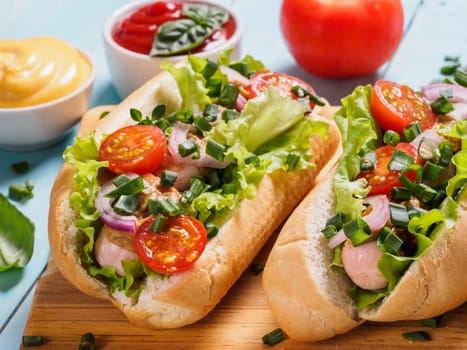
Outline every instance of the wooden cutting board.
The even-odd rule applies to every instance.
[[[251,271],[246,271],[221,302],[206,318],[193,325],[178,330],[152,330],[135,327],[127,321],[123,314],[109,302],[92,298],[83,294],[66,281],[57,269],[51,260],[46,271],[38,283],[24,334],[43,336],[45,341],[38,349],[77,349],[81,335],[91,331],[95,337],[96,350],[163,349],[267,349],[271,347],[262,343],[262,336],[278,327],[269,311],[261,285],[261,275],[256,275]],[[443,316],[441,327],[435,329],[423,326],[419,321],[388,323],[367,323],[347,334],[319,343],[301,343],[286,339],[272,349],[360,349],[467,349],[467,304]],[[401,333],[423,330],[431,335],[433,341],[406,341]],[[264,264],[274,237],[253,262]]]

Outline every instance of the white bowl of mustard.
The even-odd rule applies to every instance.
[[[92,89],[95,78],[94,65],[91,58],[83,51],[58,38],[46,37],[36,37],[17,40],[0,40],[0,148],[15,151],[35,150],[55,144],[63,138],[79,120],[88,108]]]

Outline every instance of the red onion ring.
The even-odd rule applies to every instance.
[[[96,197],[95,202],[95,206],[98,211],[100,215],[100,219],[106,224],[116,229],[133,233],[136,232],[137,226],[137,218],[133,215],[121,215],[115,212],[112,207],[113,198],[105,197],[105,195],[116,188],[111,179],[101,187],[101,188]],[[130,175],[126,174],[129,178],[134,178],[133,174]]]
[[[415,139],[410,142],[417,150],[420,156],[424,159],[429,159],[433,158],[433,149],[431,149],[430,145],[435,148],[445,139],[440,135],[433,129],[428,129],[419,134]],[[424,139],[429,142],[420,144]]]
[[[453,103],[458,102],[467,103],[467,88],[459,85],[450,84],[442,83],[433,84],[421,87],[421,91],[426,98],[430,101],[434,101],[440,97],[441,97],[441,92],[448,90],[452,91],[452,97],[448,98],[449,102]]]

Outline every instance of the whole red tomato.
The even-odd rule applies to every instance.
[[[291,53],[299,65],[310,73],[325,77],[348,77],[368,74],[374,72],[390,58],[399,45],[403,32],[403,24],[404,20],[402,4],[400,0],[283,0],[281,9],[280,20],[281,29],[286,43]]]

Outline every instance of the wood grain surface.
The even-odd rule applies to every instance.
[[[126,320],[125,316],[108,301],[91,298],[83,294],[65,280],[57,269],[53,261],[50,261],[45,274],[38,283],[24,334],[44,336],[44,344],[37,349],[77,349],[81,335],[91,331],[95,337],[96,350],[107,349],[118,350],[145,349],[268,349],[272,347],[262,344],[262,336],[278,327],[269,311],[261,285],[261,276],[247,270],[221,302],[206,318],[190,326],[175,330],[152,330],[135,327]],[[317,343],[299,343],[287,338],[271,349],[361,349],[467,349],[467,304],[444,315],[440,327],[432,328],[423,326],[420,321],[389,323],[376,323],[368,322],[350,333]],[[424,330],[432,337],[431,341],[408,341],[403,338],[402,333]],[[254,261],[263,265],[275,236],[268,243]]]

